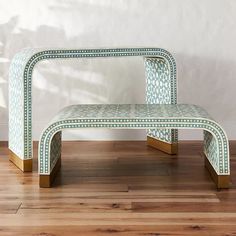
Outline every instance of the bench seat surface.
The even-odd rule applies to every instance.
[[[95,119],[104,120],[125,119],[130,119],[135,120],[156,118],[161,119],[176,118],[180,119],[191,118],[208,119],[213,120],[209,114],[202,108],[198,106],[194,105],[184,104],[171,105],[171,104],[166,105],[152,104],[90,104],[84,105],[72,105],[64,108],[53,118],[52,123],[54,123],[58,121],[74,119]]]

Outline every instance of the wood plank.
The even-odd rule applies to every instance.
[[[88,236],[92,235],[101,236],[107,235],[126,236],[137,236],[135,235],[151,236],[170,235],[177,236],[181,235],[183,236],[187,236],[191,235],[196,236],[202,235],[205,236],[212,235],[216,236],[229,235],[235,235],[235,225],[220,226],[216,225],[209,225],[193,224],[186,226],[179,225],[161,226],[160,225],[154,226],[116,226],[104,226],[100,225],[82,226],[72,226],[68,227],[60,226],[48,226],[30,227],[30,232],[28,227],[20,226],[22,227],[1,227],[2,235],[15,236],[33,236],[31,235],[40,236],[62,236],[66,235],[75,236],[79,235],[84,236],[84,235]]]
[[[132,202],[132,210],[135,212],[196,212],[214,212],[218,213],[223,212],[235,212],[236,210],[236,205],[232,205],[233,202],[221,203],[223,202],[208,202],[205,198],[205,200],[206,201],[190,203],[192,202],[165,202],[161,203],[155,202]]]
[[[111,212],[104,214],[104,212],[100,213],[89,212],[89,213],[72,212],[50,213],[43,213],[33,214],[29,212],[28,213],[10,214],[0,214],[1,221],[0,226],[44,226],[53,225],[57,226],[64,225],[66,226],[77,225],[141,225],[139,224],[146,225],[190,225],[194,224],[209,225],[222,225],[222,226],[235,224],[236,218],[236,212],[232,213],[218,212],[220,213],[210,212],[205,213],[199,212],[194,212],[194,216],[192,212],[179,212],[181,213],[172,212],[168,213],[164,212],[153,213],[153,212],[144,213],[116,212]]]
[[[8,199],[4,199],[4,201],[0,202],[0,214],[13,214],[17,213],[17,212],[21,205],[21,202],[17,201],[9,201]]]

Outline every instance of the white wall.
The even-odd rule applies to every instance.
[[[179,93],[178,100],[182,103],[195,103],[207,109],[222,125],[226,130],[230,139],[236,139],[236,104],[235,100],[236,74],[236,0],[230,0],[99,0],[0,0],[0,140],[7,140],[8,104],[8,70],[11,59],[16,52],[25,47],[61,47],[66,48],[147,46],[164,48],[173,53],[177,60]],[[144,72],[141,58],[127,58],[125,59],[98,59],[43,63],[38,65],[34,75],[33,88],[33,111],[34,139],[38,139],[40,131],[56,112],[65,105],[76,103],[144,103]],[[103,130],[99,131],[89,130],[81,132],[66,132],[66,138],[95,139],[145,139],[145,131],[114,131]],[[200,132],[181,132],[181,139],[197,139],[201,138]]]

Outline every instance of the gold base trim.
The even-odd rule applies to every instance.
[[[57,174],[60,169],[61,165],[61,159],[60,157],[57,161],[57,162],[52,171],[50,174],[51,175],[40,175],[39,178],[39,186],[42,188],[50,188],[52,186],[53,182],[54,181]]]
[[[168,154],[169,154],[173,155],[178,153],[178,143],[167,143],[163,141],[161,141],[152,137],[148,136],[147,137],[147,145],[154,148],[164,152]]]
[[[230,186],[230,175],[218,175],[207,158],[205,155],[205,166],[209,172],[218,189],[228,189]]]
[[[19,157],[13,152],[10,149],[9,151],[9,160],[17,167],[22,171],[25,172],[32,172],[33,169],[31,168],[33,167],[32,163],[32,159],[28,159],[24,160]]]

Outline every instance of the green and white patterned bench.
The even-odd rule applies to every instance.
[[[160,129],[200,129],[204,130],[204,151],[206,158],[206,165],[215,181],[218,188],[229,188],[229,176],[230,172],[229,159],[229,150],[227,137],[221,126],[203,109],[196,105],[180,104],[166,104],[162,105],[156,104],[118,104],[98,105],[94,104],[92,105],[74,105],[66,107],[58,113],[45,129],[41,136],[39,146],[39,163],[40,187],[50,187],[55,176],[61,164],[61,131],[67,129],[99,128],[120,129],[149,129],[153,130]]]

